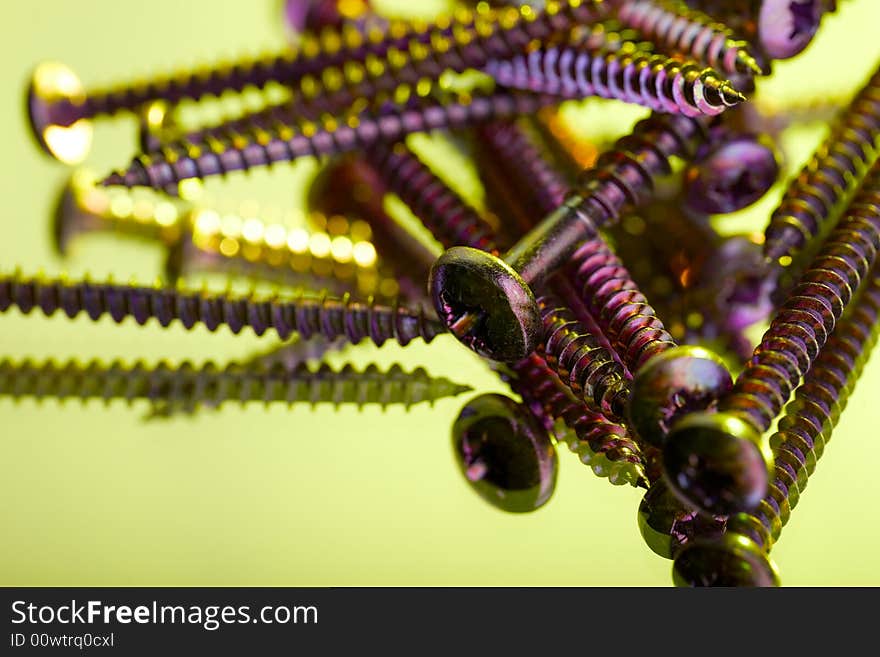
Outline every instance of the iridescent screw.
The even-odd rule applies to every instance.
[[[278,362],[270,366],[254,366],[233,362],[221,367],[211,361],[197,367],[188,361],[176,366],[165,362],[154,364],[139,362],[130,365],[119,361],[106,364],[96,361],[84,364],[74,361],[59,364],[53,361],[38,363],[27,360],[16,362],[3,359],[0,363],[0,395],[18,399],[32,397],[38,400],[53,398],[58,400],[77,399],[83,402],[93,399],[134,401],[147,399],[166,413],[179,409],[190,413],[203,404],[218,408],[227,402],[300,403],[330,403],[337,407],[344,404],[389,406],[401,405],[408,409],[413,405],[459,395],[472,389],[444,378],[431,378],[422,367],[408,373],[396,364],[385,370],[373,364],[361,370],[349,364],[337,371],[324,363],[315,368],[302,364],[289,368]]]
[[[713,140],[704,153],[699,153],[695,161],[688,166],[685,173],[685,200],[690,210],[705,214],[725,214],[737,212],[753,204],[765,195],[775,183],[779,175],[779,163],[775,147],[769,138],[759,135],[729,132],[725,129],[719,139]]]
[[[719,400],[718,414],[692,413],[673,426],[664,448],[664,467],[667,478],[681,496],[695,506],[713,513],[728,514],[755,509],[767,492],[768,473],[773,461],[769,448],[762,438],[781,411],[800,380],[809,370],[861,282],[872,268],[880,243],[880,215],[876,212],[880,194],[880,167],[876,164],[843,219],[776,314],[749,364],[738,378],[732,391]]]
[[[820,458],[863,368],[877,340],[880,322],[880,274],[875,267],[859,294],[859,298],[849,310],[819,354],[780,421],[778,431],[769,439],[776,459],[768,491],[754,512],[734,514],[728,519],[725,536],[699,536],[677,556],[674,571],[675,582],[681,585],[739,586],[744,585],[773,585],[779,583],[775,567],[767,556],[788,520]]]
[[[788,186],[781,202],[772,215],[765,231],[764,253],[768,261],[775,265],[791,262],[808,244],[827,230],[840,215],[880,153],[880,68],[878,68],[858,93],[851,104],[833,125],[830,133],[798,176]]]
[[[70,177],[60,192],[53,216],[53,231],[54,245],[59,254],[66,255],[73,240],[85,233],[100,232],[110,232],[171,246],[179,241],[189,222],[191,205],[143,190],[136,193],[128,190],[108,190],[97,186],[97,176],[90,170],[78,169]]]
[[[687,0],[689,4],[709,13],[742,30],[743,36],[751,40],[757,41],[762,51],[771,59],[788,59],[802,52],[810,43],[817,32],[824,14],[836,10],[836,0]]]
[[[452,428],[452,444],[457,463],[465,479],[475,492],[492,505],[506,512],[519,513],[535,511],[548,502],[555,488],[558,466],[556,450],[547,430],[525,407],[502,395],[487,393],[470,401],[461,411]]]
[[[762,69],[746,42],[736,38],[728,27],[697,11],[689,9],[685,3],[678,0],[624,0],[617,14],[618,19],[624,24],[641,32],[644,36],[672,53],[684,53],[727,74],[762,74]]]
[[[379,346],[392,339],[403,347],[417,337],[429,342],[444,330],[441,323],[425,316],[422,310],[410,310],[397,306],[381,306],[371,301],[364,303],[354,301],[347,295],[341,298],[300,296],[288,298],[190,292],[169,288],[35,278],[28,278],[17,273],[0,277],[0,313],[14,306],[26,314],[37,307],[48,317],[61,309],[70,319],[84,312],[93,320],[108,314],[117,324],[130,316],[141,326],[154,317],[164,328],[177,319],[187,330],[200,323],[213,332],[223,324],[236,334],[248,325],[259,336],[272,328],[282,340],[295,333],[305,340],[318,334],[332,341],[343,336],[354,344],[369,339]]]
[[[261,119],[254,124],[247,120],[222,128],[223,137],[211,136],[198,146],[187,142],[165,146],[160,152],[137,156],[126,170],[114,173],[102,181],[102,185],[146,186],[161,190],[169,189],[184,180],[222,175],[234,171],[246,171],[280,162],[291,162],[303,157],[334,156],[368,148],[379,142],[394,143],[413,133],[459,128],[482,121],[534,113],[538,108],[554,103],[555,97],[511,91],[487,93],[476,93],[452,99],[433,100],[413,108],[395,107],[376,113],[367,112],[341,122],[329,116],[321,124],[309,123],[300,126],[296,116],[284,116],[284,122],[274,122],[267,128]]]
[[[670,157],[677,156],[689,159],[706,136],[706,127],[700,120],[682,116],[656,114],[637,125],[632,134],[619,141],[614,149],[600,157],[595,168],[584,172],[581,184],[561,205],[500,258],[478,250],[459,247],[447,250],[433,266],[430,282],[432,297],[438,315],[456,337],[468,347],[493,360],[517,362],[536,349],[542,334],[540,310],[530,286],[539,285],[568,262],[582,244],[596,237],[597,229],[615,222],[625,208],[640,204],[651,195],[655,180],[670,171]]]
[[[484,70],[503,86],[557,95],[564,99],[579,99],[591,96],[620,100],[644,106],[659,112],[681,113],[687,116],[716,115],[745,101],[745,97],[734,89],[730,82],[722,79],[711,69],[705,69],[692,62],[684,62],[661,55],[641,52],[634,43],[615,51],[588,51],[572,47],[543,47],[510,59],[490,61]]]
[[[576,392],[581,388],[580,381],[591,384],[596,405],[611,420],[626,418],[641,440],[659,448],[674,418],[692,410],[705,408],[720,395],[728,391],[731,384],[730,374],[718,357],[703,349],[678,348],[626,269],[599,234],[588,238],[571,258],[566,271],[580,293],[575,294],[623,364],[635,377],[632,388],[625,384],[626,376],[616,382],[611,376],[614,369],[605,362],[605,352],[596,349],[596,341],[573,323],[569,329],[569,312],[559,310],[548,314],[547,299],[539,299],[549,363],[553,364],[557,354],[561,355],[562,372],[580,372],[570,383]],[[514,188],[521,190],[520,197],[530,197],[530,203],[543,213],[563,202],[566,188],[563,178],[515,126],[482,129],[482,135],[507,173]],[[607,368],[608,377],[598,375]]]
[[[243,215],[238,211],[226,213],[207,208],[197,208],[192,214],[192,229],[170,250],[165,272],[170,282],[196,273],[217,272],[242,275],[258,280],[276,282],[285,286],[304,286],[308,289],[325,288],[339,294],[355,292],[363,298],[373,295],[384,300],[394,299],[399,291],[395,279],[382,270],[371,237],[370,227],[363,222],[349,223],[345,217],[314,216],[310,218],[313,225],[321,221],[324,230],[314,230],[273,222],[268,224],[250,213]]]
[[[426,287],[427,273],[437,256],[437,248],[432,248],[416,237],[389,215],[385,207],[385,198],[390,191],[381,176],[365,161],[358,157],[343,157],[332,161],[322,169],[310,185],[307,200],[308,206],[312,211],[362,218],[371,227],[372,239],[381,258],[392,271],[403,296],[415,302],[427,301]]]
[[[86,90],[77,76],[69,67],[57,62],[45,62],[36,67],[27,90],[27,105],[32,133],[44,151],[65,163],[72,164],[82,161],[90,149],[93,118],[137,111],[143,106],[154,101],[165,101],[172,105],[186,98],[197,99],[230,91],[242,91],[250,87],[263,88],[271,84],[296,85],[308,76],[320,76],[327,67],[338,67],[350,62],[366,62],[370,57],[381,58],[396,49],[408,50],[415,44],[426,45],[439,38],[447,38],[456,30],[472,30],[477,23],[492,19],[492,13],[460,11],[451,16],[441,17],[435,23],[390,21],[385,29],[360,29],[344,26],[339,31],[329,29],[317,34],[303,34],[297,46],[256,59],[244,59],[211,67],[203,67],[105,89]]]

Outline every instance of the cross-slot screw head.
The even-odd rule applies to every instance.
[[[731,376],[721,358],[707,349],[693,346],[682,346],[663,351],[652,358],[634,375],[628,406],[628,420],[641,439],[655,447],[662,447],[671,426],[682,413],[703,410],[723,395],[730,391],[733,385]]]
[[[431,295],[438,313],[451,332],[462,342],[480,355],[503,362],[516,362],[535,350],[538,337],[543,333],[543,325],[537,302],[530,288],[518,273],[504,261],[486,252],[468,247],[455,247],[446,251],[434,265],[429,282]],[[471,305],[474,299],[479,301],[477,305]]]
[[[662,479],[657,479],[645,494],[639,506],[637,518],[639,530],[645,542],[653,552],[665,559],[674,559],[680,550],[696,536],[703,538],[719,536],[723,530],[726,518],[705,514],[680,500],[670,489],[667,483]]]
[[[469,484],[484,499],[492,505],[507,512],[518,513],[535,511],[548,502],[555,488],[558,466],[556,450],[546,430],[525,407],[502,395],[488,394],[475,398],[464,407],[452,427],[452,442],[456,460]]]
[[[724,413],[697,412],[688,414],[673,426],[663,448],[663,468],[666,479],[675,492],[687,502],[709,513],[724,515],[756,508],[766,493],[769,472],[773,462],[772,453],[752,426],[735,415]]]
[[[692,587],[699,586],[730,587],[776,587],[780,584],[778,571],[775,565],[759,547],[752,540],[740,535],[726,534],[720,538],[712,540],[699,540],[685,546],[676,558],[673,567],[673,578],[676,586]]]
[[[704,158],[690,166],[685,172],[686,204],[694,211],[707,214],[728,214],[744,209],[758,200],[771,188],[778,178],[779,166],[774,149],[766,140],[747,135],[738,135],[721,143]]]
[[[806,48],[812,40],[819,26],[825,9],[823,0],[763,0],[758,17],[758,36],[765,53],[774,59],[785,59],[793,57]]]
[[[66,100],[73,104],[85,101],[85,89],[77,75],[69,67],[57,62],[44,62],[37,66],[33,73],[28,87],[26,99],[28,116],[33,135],[44,152],[69,166],[83,161],[90,150],[93,132],[93,126],[90,120],[82,119],[69,123],[61,123],[53,110],[57,101]]]

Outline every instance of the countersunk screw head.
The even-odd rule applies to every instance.
[[[764,0],[761,6],[758,22],[758,34],[760,42],[767,55],[774,59],[786,59],[797,55],[809,45],[818,29],[823,13],[822,1],[818,0]]]
[[[85,99],[85,90],[78,76],[69,67],[57,62],[44,62],[37,66],[32,75],[26,98],[28,115],[33,135],[44,152],[65,164],[72,165],[82,162],[90,150],[94,127],[89,119],[80,119],[68,125],[60,124],[52,106],[61,101],[68,101],[74,104],[82,103]]]
[[[676,558],[673,567],[673,578],[676,585],[686,587],[704,586],[725,587],[776,587],[780,585],[779,576],[776,566],[760,548],[750,539],[744,536],[735,534],[726,534],[719,538],[711,540],[699,540],[685,546]]]
[[[709,350],[694,346],[680,346],[659,353],[638,370],[633,380],[628,408],[628,418],[632,428],[642,440],[658,448],[662,446],[671,427],[682,413],[703,410],[732,389],[733,384],[731,376],[722,359]]]
[[[548,502],[555,488],[558,466],[556,450],[545,429],[525,407],[502,395],[487,394],[475,398],[462,409],[452,428],[452,443],[458,465],[472,488],[490,504],[506,512],[521,513],[534,511]]]
[[[744,209],[758,200],[773,186],[779,176],[779,165],[773,148],[762,140],[749,135],[739,135],[724,142],[710,152],[706,158],[688,167],[685,176],[687,205],[696,212],[708,214],[728,214]]]
[[[772,453],[762,443],[761,437],[753,427],[733,414],[698,412],[687,415],[672,427],[663,449],[663,463],[664,475],[671,488],[687,502],[708,513],[727,515],[756,508],[767,492],[769,472],[773,462]]]
[[[429,281],[429,292],[438,315],[457,339],[479,354],[501,362],[517,362],[536,350],[542,336],[543,326],[539,307],[532,291],[519,274],[502,260],[486,252],[468,247],[455,247],[446,251],[433,265]]]

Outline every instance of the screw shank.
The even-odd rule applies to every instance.
[[[574,252],[582,242],[596,237],[596,227],[589,211],[591,207],[580,196],[572,196],[566,202],[534,228],[505,255],[505,262],[518,272],[530,286],[539,284],[569,261]]]

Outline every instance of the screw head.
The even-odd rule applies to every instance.
[[[756,508],[767,492],[769,472],[773,462],[772,453],[762,443],[761,437],[748,423],[731,414],[699,412],[688,414],[672,427],[663,449],[663,465],[664,475],[672,490],[690,504],[710,514],[727,515]]]
[[[542,325],[539,307],[531,290],[516,271],[496,256],[470,247],[453,247],[445,252],[433,265],[429,280],[429,291],[439,317],[456,338],[478,354],[500,362],[513,363],[523,359],[537,348],[542,334]]]
[[[673,567],[673,578],[676,586],[687,587],[778,587],[780,583],[778,571],[775,565],[758,545],[747,537],[736,534],[725,534],[718,538],[706,540],[702,539],[686,545],[676,557]]]
[[[81,104],[85,99],[85,90],[80,80],[70,68],[58,62],[44,62],[37,66],[32,75],[27,92],[27,110],[33,135],[44,152],[65,164],[71,165],[83,162],[91,147],[93,128],[92,122],[87,119],[79,119],[68,125],[57,124],[57,112],[53,112],[53,105],[61,101],[69,101],[75,104]]]
[[[685,503],[673,493],[662,478],[653,483],[644,496],[639,506],[637,519],[640,533],[650,549],[662,558],[673,559],[684,545],[696,536],[706,537],[720,534],[724,525],[723,520],[711,515],[701,513],[695,508]]]
[[[656,447],[662,447],[671,426],[683,412],[703,410],[732,388],[732,378],[722,359],[717,355],[705,348],[693,346],[680,346],[660,353],[653,357],[637,372],[633,380],[627,412],[632,427],[644,441]]]
[[[282,13],[285,26],[296,36],[307,31],[319,32],[327,27],[340,28],[345,22],[354,20],[364,15],[370,8],[370,0],[282,0]]]
[[[308,188],[306,205],[309,210],[329,214],[353,215],[358,216],[363,214],[364,206],[373,205],[382,209],[387,188],[378,173],[364,160],[358,157],[337,157],[318,172]]]
[[[487,502],[506,512],[521,513],[534,511],[548,502],[555,488],[558,466],[556,450],[546,431],[524,405],[518,404],[509,398],[499,394],[487,394],[475,398],[462,409],[452,428],[452,443],[457,463],[470,486]]]
[[[728,214],[744,209],[760,199],[775,183],[779,174],[779,165],[773,148],[767,141],[751,136],[739,135],[719,145],[700,161],[691,165],[685,173],[685,200],[688,207],[698,213],[713,214]]]
[[[761,5],[758,21],[758,35],[761,45],[768,56],[774,59],[786,59],[797,55],[809,45],[818,29],[823,13],[821,0],[764,0]]]

